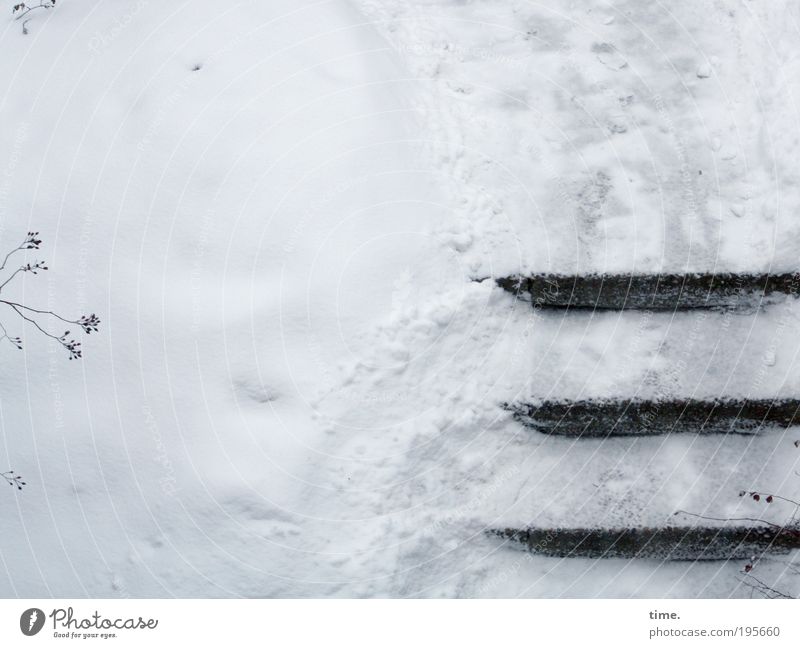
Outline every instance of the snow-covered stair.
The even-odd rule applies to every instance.
[[[504,405],[521,424],[544,433],[564,435],[597,437],[651,435],[670,433],[689,433],[754,434],[764,429],[789,426],[800,423],[800,399],[698,400],[694,399],[646,400],[629,399],[603,400],[547,400],[536,403],[512,403]]]
[[[774,274],[760,273],[626,274],[610,274],[566,275],[544,273],[527,276],[509,276],[498,279],[497,284],[524,299],[529,299],[535,307],[603,310],[646,309],[664,311],[711,308],[720,309],[747,309],[779,300],[783,295],[800,293],[800,275],[789,273]]]
[[[767,429],[787,428],[800,422],[800,400],[795,398],[725,399],[665,398],[627,398],[577,400],[552,398],[502,404],[518,423],[541,432],[580,439],[663,435],[682,433],[751,435]],[[498,285],[539,307],[549,309],[577,309],[592,318],[592,310],[654,310],[666,319],[671,311],[697,309],[747,312],[797,294],[799,274],[726,274],[698,273],[657,275],[597,275],[571,276],[548,274],[499,278]],[[776,525],[757,518],[729,518],[697,515],[698,524],[689,526],[631,527],[538,527],[493,529],[489,532],[520,543],[532,552],[553,557],[612,558],[646,558],[662,560],[713,560],[752,559],[767,553],[784,553],[800,548],[800,527]]]
[[[547,529],[539,528],[494,530],[496,534],[523,544],[532,552],[553,557],[611,558],[646,558],[662,560],[722,560],[737,559],[746,560],[767,552],[781,554],[800,548],[800,530],[774,526],[739,526],[713,527],[691,526],[672,526],[663,528],[567,529]]]

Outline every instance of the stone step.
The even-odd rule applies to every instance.
[[[594,437],[652,435],[671,433],[691,433],[754,434],[763,428],[785,427],[800,423],[800,399],[685,400],[643,400],[547,400],[536,403],[504,403],[503,407],[512,412],[516,420],[526,426],[544,433],[571,436]]]
[[[612,558],[636,558],[666,560],[725,560],[734,559],[749,560],[767,552],[783,554],[800,547],[800,528],[784,528],[777,526],[682,527],[595,529],[583,528],[561,529],[536,528],[516,529],[493,529],[490,533],[521,543],[531,552],[551,557]]]
[[[529,276],[511,276],[497,279],[498,285],[522,298],[529,299],[535,308],[610,310],[632,309],[673,311],[703,308],[718,309],[752,309],[762,304],[776,301],[783,295],[797,295],[800,291],[800,274],[791,273],[777,274],[755,273],[693,273],[689,274],[596,274],[580,275],[536,274]]]

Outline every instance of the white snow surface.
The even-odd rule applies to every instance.
[[[63,312],[97,312],[102,330],[84,340],[84,359],[68,362],[64,351],[5,311],[1,323],[24,338],[24,350],[0,346],[0,463],[25,475],[28,487],[0,498],[0,595],[25,597],[378,597],[721,597],[750,595],[739,564],[563,559],[533,556],[484,532],[497,526],[582,526],[694,522],[674,511],[785,521],[792,507],[739,498],[741,488],[800,497],[798,429],[746,437],[676,436],[607,440],[547,438],[519,427],[499,405],[515,399],[621,396],[797,396],[800,392],[800,305],[794,300],[744,314],[537,313],[484,278],[526,271],[797,270],[800,205],[798,115],[800,8],[791,1],[680,0],[670,3],[565,1],[295,0],[154,3],[147,0],[66,0],[32,18],[27,36],[10,16],[3,27],[0,66],[0,245],[9,250],[31,229],[40,232],[50,271],[4,287],[2,295]],[[762,562],[758,578],[797,595],[800,581],[782,562]]]

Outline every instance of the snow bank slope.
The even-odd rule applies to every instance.
[[[334,387],[341,366],[354,363],[363,329],[392,309],[391,282],[413,268],[415,279],[426,283],[456,278],[458,265],[431,264],[429,229],[446,211],[420,158],[417,125],[395,55],[358,14],[343,2],[291,2],[222,5],[209,1],[161,5],[143,2],[66,2],[29,23],[30,35],[22,36],[19,23],[8,22],[3,33],[0,163],[5,167],[1,243],[10,249],[30,227],[41,232],[51,273],[24,282],[24,298],[69,312],[94,309],[104,322],[99,337],[86,340],[84,361],[72,363],[26,328],[24,353],[3,347],[2,427],[5,437],[3,461],[28,477],[29,488],[0,502],[4,526],[0,591],[11,596],[199,595],[203,596],[293,594],[292,574],[302,573],[305,464],[318,454],[320,429],[311,402]],[[4,313],[4,324],[24,330]]]

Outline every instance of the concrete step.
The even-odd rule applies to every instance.
[[[766,553],[784,554],[800,547],[800,529],[775,526],[726,526],[722,527],[682,527],[595,529],[583,528],[561,529],[536,528],[516,529],[494,529],[490,533],[521,543],[531,552],[553,557],[610,558],[639,558],[663,560],[724,560],[735,559],[748,560]]]
[[[497,279],[498,285],[522,298],[529,299],[536,308],[611,310],[633,309],[674,311],[703,308],[720,309],[751,309],[765,303],[771,303],[786,295],[797,295],[800,291],[800,274],[732,273],[654,274],[592,274],[571,276],[545,273],[528,276],[511,276]]]
[[[588,437],[654,435],[670,433],[691,433],[754,434],[763,428],[786,427],[800,423],[800,399],[694,400],[618,400],[609,400],[547,400],[536,403],[506,403],[502,406],[512,412],[516,420],[526,426],[548,434]]]

